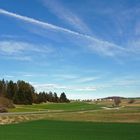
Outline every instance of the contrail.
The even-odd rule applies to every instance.
[[[89,35],[84,34],[74,31],[58,26],[56,26],[56,25],[45,22],[32,18],[24,16],[14,13],[7,11],[3,9],[0,9],[0,14],[1,14],[11,17],[27,22],[41,27],[43,28],[50,29],[62,32],[66,32],[66,33],[75,35],[89,40],[94,42],[95,43],[99,45],[98,47],[100,48],[103,47],[102,49],[107,49],[105,50],[111,49],[115,49],[119,51],[123,51],[125,50],[124,48],[117,45],[113,43],[107,42],[109,41],[104,41],[96,38]]]
[[[40,21],[33,18],[31,18],[24,16],[14,13],[1,9],[0,10],[0,14],[3,14],[8,16],[13,17],[17,19],[23,20],[23,21],[32,23],[33,24],[38,25],[45,28],[45,27],[48,28],[61,31],[64,32],[66,32],[72,34],[82,36],[86,36],[83,34],[81,34],[77,32],[64,28],[58,26],[45,22]],[[86,35],[88,38],[92,38],[90,36]]]

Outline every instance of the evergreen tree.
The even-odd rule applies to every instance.
[[[48,100],[49,102],[53,102],[54,100],[53,93],[50,91],[48,95]]]
[[[1,81],[0,82],[0,96],[5,96],[6,94],[6,83],[4,79]]]
[[[17,87],[16,83],[12,82],[14,81],[11,81],[7,82],[7,88],[6,97],[12,100],[17,91]]]
[[[33,95],[34,89],[30,84],[26,83],[23,81],[18,81],[17,84],[18,90],[15,95],[14,98],[14,103],[21,104],[32,104],[33,100],[32,93]]]
[[[26,104],[39,103],[48,102],[46,101],[53,102],[69,102],[69,100],[67,98],[65,93],[62,93],[60,97],[60,98],[56,95],[58,94],[54,92],[54,94],[50,91],[49,93],[45,92],[36,93],[34,87],[28,83],[24,81],[20,81],[20,80],[15,83],[11,80],[10,81],[6,81],[3,79],[4,80],[0,80],[0,96],[3,97],[9,98],[11,101],[12,99],[15,104]]]
[[[58,99],[57,93],[54,92],[54,102],[58,103],[59,101],[59,97]]]
[[[69,100],[67,98],[65,93],[63,93],[65,92],[61,93],[60,98],[60,102],[63,102],[61,103],[65,102],[69,102]]]

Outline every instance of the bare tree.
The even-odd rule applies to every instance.
[[[136,101],[133,99],[131,99],[127,102],[130,104],[134,103]]]
[[[115,97],[114,100],[114,104],[115,106],[119,106],[119,105],[121,102],[121,98],[119,97]]]

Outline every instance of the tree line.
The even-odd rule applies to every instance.
[[[13,82],[12,80],[8,81],[6,81],[3,79],[4,80],[0,80],[0,97],[5,97],[11,100],[16,104],[28,104],[37,103],[37,104],[45,102],[51,102],[60,103],[69,102],[69,100],[67,98],[65,92],[61,93],[60,97],[58,97],[57,93],[49,92],[41,92],[37,93],[32,85],[22,80],[16,81],[18,82]]]

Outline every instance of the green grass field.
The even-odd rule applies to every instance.
[[[97,110],[101,109],[102,105],[90,104],[82,102],[75,102],[71,103],[54,103],[42,104],[26,105],[20,105],[16,106],[16,108],[8,110],[11,112],[24,112],[39,111],[43,111],[48,110],[55,111],[53,110],[58,111],[58,110],[61,111],[76,111],[91,110]]]
[[[140,138],[140,124],[138,123],[130,123],[132,124],[126,123],[101,123],[81,122],[77,122],[57,121],[53,121],[42,120],[38,121],[28,122],[25,123],[15,124],[0,126],[0,140],[139,140]]]
[[[0,125],[0,140],[140,140],[140,104],[139,100],[133,104],[129,104],[124,100],[120,106],[119,109],[111,107],[112,102],[108,102],[90,103],[82,102],[62,103],[56,104],[58,103],[51,103],[28,105],[18,105],[13,109],[8,110],[14,114],[0,115],[0,123],[5,125]],[[38,112],[43,111],[45,112]],[[101,107],[106,107],[104,108]]]
[[[12,123],[25,121],[32,120],[46,119],[51,120],[73,121],[81,121],[100,122],[132,122],[130,123],[136,122],[140,123],[140,103],[136,101],[134,104],[127,104],[126,101],[123,101],[123,105],[118,109],[113,108],[105,109],[101,108],[110,106],[113,102],[101,102],[97,104],[93,103],[80,102],[64,103],[47,103],[43,104],[23,105],[17,105],[15,109],[10,109],[9,112],[15,113],[15,115],[0,116],[0,123]],[[25,114],[20,114],[22,112]],[[44,112],[39,112],[39,111],[43,111]],[[30,114],[26,113],[29,112]],[[19,114],[17,114],[16,113],[20,113]]]

